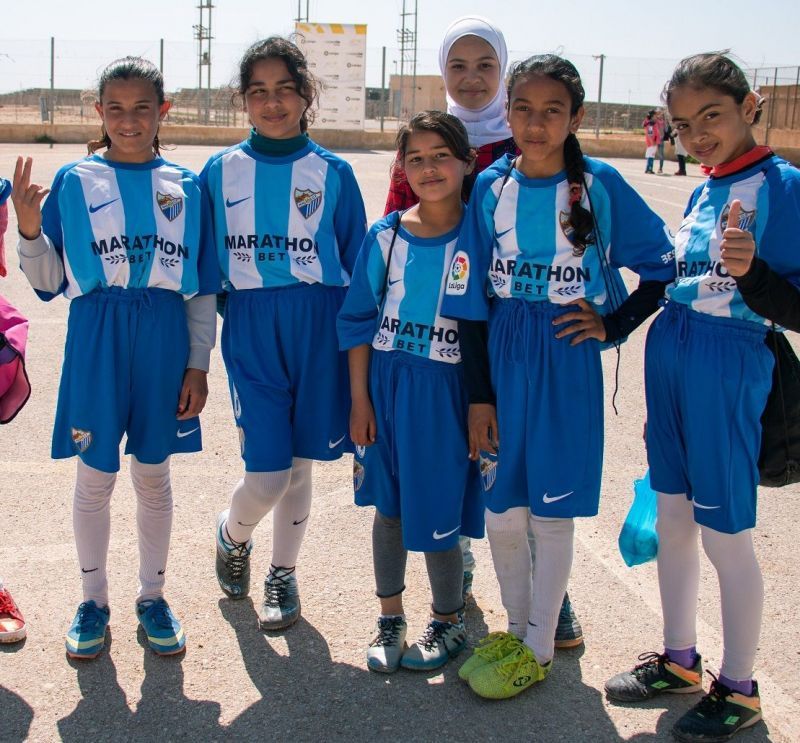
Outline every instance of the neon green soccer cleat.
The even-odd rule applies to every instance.
[[[513,697],[538,682],[544,680],[552,667],[552,661],[545,665],[539,665],[531,649],[519,640],[517,647],[509,654],[498,661],[486,665],[471,673],[468,680],[470,686],[475,693],[484,698],[491,699],[504,699]]]

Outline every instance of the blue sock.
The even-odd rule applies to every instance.
[[[693,646],[687,649],[679,650],[665,648],[665,653],[669,658],[669,660],[685,668],[689,669],[693,668],[697,661],[698,655],[696,652],[696,646]]]
[[[719,675],[719,680],[720,682],[735,692],[737,692],[746,696],[751,696],[753,691],[753,683],[752,679],[742,680],[739,681],[731,679],[723,675]]]

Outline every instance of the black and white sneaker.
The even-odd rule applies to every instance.
[[[422,636],[404,652],[401,661],[402,667],[410,670],[427,671],[439,668],[465,648],[467,644],[467,637],[463,619],[456,623],[447,622],[431,619]]]
[[[224,539],[223,534],[229,511],[227,509],[218,515],[216,530],[216,577],[223,592],[232,599],[236,600],[244,598],[249,594],[250,578],[250,555],[252,548],[252,539],[245,543],[231,543]]]
[[[297,583],[293,568],[285,568],[272,565],[264,583],[264,599],[258,613],[260,628],[267,631],[284,629],[295,623],[301,615],[301,608]]]

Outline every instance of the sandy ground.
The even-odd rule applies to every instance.
[[[29,404],[11,425],[0,428],[0,507],[4,516],[0,549],[0,571],[28,619],[28,641],[0,649],[0,741],[95,740],[512,740],[563,741],[667,740],[673,723],[697,697],[660,698],[637,707],[609,704],[601,690],[606,677],[630,666],[638,653],[661,648],[659,599],[654,564],[627,569],[617,552],[616,539],[632,495],[631,482],[647,468],[641,437],[643,419],[642,358],[644,332],[639,332],[622,348],[618,418],[610,408],[615,356],[604,354],[607,385],[606,451],[600,515],[577,523],[571,595],[587,636],[584,648],[559,652],[549,680],[514,700],[494,704],[478,698],[457,678],[457,669],[466,654],[437,673],[381,675],[368,673],[363,658],[376,615],[370,548],[371,511],[352,505],[351,459],[314,466],[315,504],[298,568],[303,604],[303,619],[283,634],[267,635],[258,630],[251,600],[234,603],[223,598],[214,578],[214,518],[225,506],[242,469],[219,350],[212,355],[209,402],[203,415],[204,453],[173,458],[175,517],[167,594],[189,637],[183,657],[157,658],[147,649],[132,608],[137,586],[135,503],[125,462],[115,491],[109,567],[113,624],[106,650],[93,662],[71,662],[64,657],[63,635],[80,599],[80,580],[71,530],[71,500],[75,461],[51,461],[49,447],[67,314],[67,301],[39,302],[15,265],[13,211],[8,243],[12,269],[0,288],[31,320],[28,367],[34,390]],[[800,505],[800,491],[794,488],[760,493],[760,524],[755,537],[766,583],[765,615],[757,667],[766,721],[737,738],[743,742],[800,740],[795,721],[800,693],[795,685],[798,637],[794,618],[800,614],[800,567],[792,558]],[[696,170],[687,178],[644,176],[642,161],[613,162],[674,229],[690,192],[701,180]],[[465,617],[472,642],[506,623],[486,541],[476,542],[475,600]],[[717,670],[723,645],[715,577],[704,559],[698,616],[699,646],[709,669]],[[345,152],[360,180],[371,220],[382,213],[389,165],[389,153]],[[406,607],[412,636],[424,628],[429,597],[423,558],[412,554],[407,577]],[[58,166],[83,155],[80,146],[30,146],[25,151],[35,157],[35,177],[48,184]],[[255,597],[268,564],[271,526],[268,519],[256,531],[253,561]],[[170,158],[198,170],[213,149],[182,146]],[[16,147],[0,144],[0,173],[11,175]]]

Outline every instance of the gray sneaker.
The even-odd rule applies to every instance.
[[[245,598],[249,593],[250,577],[250,555],[252,548],[252,539],[244,544],[230,544],[223,538],[223,528],[230,511],[225,510],[217,517],[216,536],[216,576],[220,586],[225,594],[232,599],[236,600]]]
[[[289,569],[272,565],[264,583],[264,599],[258,613],[260,627],[264,630],[278,630],[287,628],[296,622],[300,617],[301,609],[297,583],[293,568]]]
[[[467,638],[463,619],[457,623],[443,622],[432,618],[421,638],[411,645],[403,655],[401,661],[402,667],[410,670],[429,671],[440,667],[466,647]]]
[[[562,649],[576,647],[583,643],[584,639],[581,625],[572,607],[568,593],[565,594],[559,614],[558,622],[555,634],[555,647]]]
[[[398,670],[406,645],[405,640],[407,632],[407,626],[404,616],[380,616],[377,622],[377,634],[370,644],[367,653],[367,665],[370,670],[385,673],[392,673]]]

